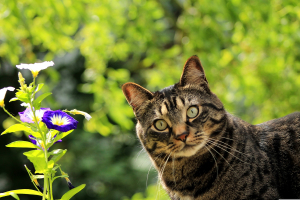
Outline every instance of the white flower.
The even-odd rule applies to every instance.
[[[54,62],[52,61],[46,61],[42,63],[26,64],[21,63],[20,65],[16,65],[17,68],[22,69],[29,69],[32,73],[34,78],[35,77],[38,75],[39,71],[40,71],[54,65]]]
[[[28,103],[24,103],[24,102],[20,104],[21,106],[26,107],[30,107],[30,104]]]
[[[4,100],[7,90],[12,91],[16,90],[15,89],[14,87],[6,87],[1,89],[0,90],[0,106],[3,107],[4,105]]]
[[[80,114],[84,116],[87,120],[90,120],[92,118],[88,113],[74,109],[70,111],[68,111],[72,114]]]

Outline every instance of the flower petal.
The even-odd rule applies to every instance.
[[[54,62],[52,61],[46,61],[42,63],[26,64],[21,63],[20,65],[16,65],[17,68],[22,69],[28,69],[32,71],[39,71],[47,68],[54,65]]]
[[[7,90],[12,91],[16,90],[14,89],[16,88],[9,86],[11,87],[5,87],[1,89],[0,90],[0,100],[4,100]]]
[[[34,123],[34,116],[32,111],[30,107],[26,108],[23,112],[19,112],[20,118],[21,121],[24,122],[30,123]],[[42,121],[41,120],[41,119],[46,111],[50,111],[52,109],[48,108],[41,108],[40,110],[36,110],[35,112],[38,122]]]
[[[74,109],[69,112],[72,114],[80,114],[84,116],[87,120],[90,120],[92,118],[91,115],[90,115],[87,113],[82,111],[76,110],[78,109]]]
[[[20,104],[21,106],[26,107],[30,107],[30,104],[28,103],[24,103],[24,102]]]
[[[31,135],[28,136],[30,140],[33,144],[37,145],[37,142],[35,137]]]
[[[44,122],[49,129],[54,129],[62,132],[66,132],[70,130],[78,128],[77,127],[78,121],[77,121],[69,115],[59,110],[55,110],[57,111],[47,111],[45,112],[43,117],[42,118],[42,122]]]

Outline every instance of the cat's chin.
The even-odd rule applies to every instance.
[[[183,148],[175,153],[175,156],[178,157],[189,157],[195,155],[200,149],[204,148],[205,144],[206,143],[201,143],[194,145],[184,144]]]

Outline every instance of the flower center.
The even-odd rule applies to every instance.
[[[0,106],[3,107],[4,105],[4,100],[0,100]]]
[[[59,126],[68,124],[70,123],[68,118],[64,116],[65,117],[63,117],[59,115],[54,115],[51,119],[52,124],[57,125]]]
[[[34,116],[32,111],[28,112],[26,116],[30,119],[30,120],[35,121]],[[37,122],[40,122],[42,115],[41,117],[41,112],[40,111],[36,111],[36,116]]]
[[[34,78],[37,77],[37,76],[39,72],[40,71],[35,71],[33,70],[31,71]]]

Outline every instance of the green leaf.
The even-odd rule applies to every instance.
[[[43,194],[41,192],[29,189],[20,189],[18,190],[14,190],[2,193],[0,193],[0,198],[3,197],[11,195],[11,193],[18,194],[23,194],[36,195],[43,196]]]
[[[62,196],[61,200],[67,200],[71,199],[74,195],[81,191],[86,185],[87,184],[83,184],[79,186],[70,190]]]
[[[39,148],[38,146],[33,144],[33,143],[26,141],[16,141],[11,143],[5,146],[7,147],[22,148]]]
[[[3,135],[9,133],[20,131],[23,131],[29,133],[35,137],[39,138],[41,137],[40,133],[35,131],[31,128],[26,126],[23,124],[15,124],[11,126],[3,132],[0,134]]]
[[[67,151],[68,150],[57,149],[55,150],[54,150],[49,154],[53,155],[51,159],[52,160],[56,163]]]
[[[13,192],[8,193],[13,197],[18,200],[20,200],[17,194]]]
[[[49,93],[45,93],[36,98],[33,102],[33,107],[37,110],[39,110],[40,109],[42,100],[46,98],[48,96],[52,94],[51,92],[47,92]]]
[[[47,169],[47,164],[46,164],[44,152],[41,150],[34,150],[26,152],[24,154],[33,164],[36,171],[34,172],[37,173],[42,173],[46,171]]]
[[[48,168],[49,169],[53,169],[54,163],[53,159],[52,161],[51,159],[48,163],[47,169]]]
[[[2,131],[1,135],[7,134],[5,133],[10,133],[20,131],[24,131],[28,132],[32,130],[28,127],[22,124],[15,124],[13,125],[8,128],[3,132]]]
[[[18,91],[17,93],[16,91],[16,97],[21,101],[26,102],[24,103],[29,103],[30,101],[29,95],[26,93],[22,91]]]
[[[28,131],[25,131],[29,133],[33,136],[37,138],[41,138],[41,136],[40,132],[36,132],[32,130]]]
[[[74,131],[74,129],[66,132],[63,132],[57,135],[57,137],[55,137],[55,139],[53,143],[59,140],[60,139],[64,138],[65,137],[70,134],[70,133]]]
[[[35,93],[39,91],[40,89],[41,91],[41,89],[44,85],[45,84],[41,83],[39,85],[38,83],[37,89],[36,87]]]
[[[39,124],[40,130],[45,133],[49,132],[48,131],[48,129],[46,125],[46,124],[40,121]]]

